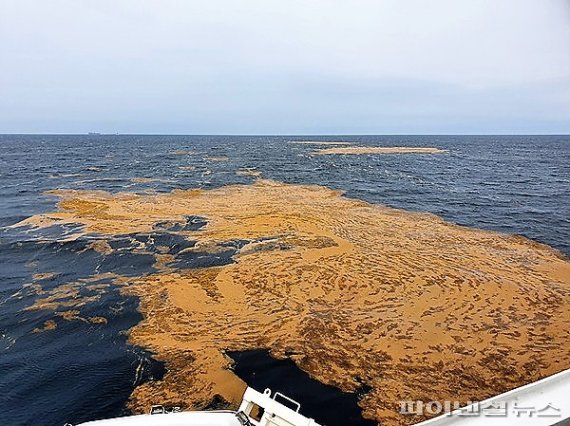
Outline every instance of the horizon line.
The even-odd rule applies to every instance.
[[[290,137],[323,136],[346,136],[350,137],[355,136],[570,136],[570,133],[356,133],[352,134],[348,133],[218,133],[122,133],[89,132],[81,133],[24,133],[14,132],[12,133],[0,133],[0,136],[250,136],[254,137],[259,136]]]

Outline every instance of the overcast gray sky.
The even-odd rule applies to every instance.
[[[229,134],[546,133],[570,133],[570,0],[178,0],[0,0],[0,133],[83,133],[88,131],[134,133]]]

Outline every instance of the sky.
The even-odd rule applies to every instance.
[[[0,0],[0,133],[74,133],[219,134],[570,134],[570,0],[69,0]]]

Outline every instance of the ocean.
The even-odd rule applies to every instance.
[[[37,229],[11,226],[33,215],[56,210],[57,198],[45,192],[56,189],[146,193],[194,188],[211,189],[237,184],[250,185],[256,178],[250,171],[260,172],[263,178],[285,183],[318,185],[344,192],[344,196],[409,211],[432,213],[451,223],[510,234],[519,234],[570,255],[570,136],[175,136],[103,135],[0,135],[0,354],[0,401],[6,425],[75,423],[127,413],[126,403],[134,388],[150,380],[161,380],[166,368],[148,349],[127,343],[127,331],[142,320],[137,297],[119,293],[105,273],[115,272],[131,278],[151,272],[152,259],[126,254],[103,259],[87,250],[85,241],[71,239],[76,229],[66,226]],[[48,304],[41,309],[32,308],[40,295],[77,282],[95,282],[110,289],[76,313],[77,320],[58,321],[57,328],[48,331],[56,309]],[[290,143],[296,141],[343,141],[358,146],[436,147],[446,151],[440,154],[312,155],[319,145]],[[296,367],[263,360],[271,379],[261,385],[293,390],[297,375],[273,373]],[[191,266],[197,268],[229,261],[219,256]],[[310,408],[316,403],[301,392],[294,396]],[[243,356],[245,364],[259,362],[259,356]],[[235,373],[252,370],[238,360]],[[77,297],[92,297],[91,290],[78,289]],[[346,412],[354,417],[354,402],[347,402]],[[239,377],[252,379],[251,371]],[[330,397],[330,389],[322,394]],[[101,321],[85,319],[107,318]]]

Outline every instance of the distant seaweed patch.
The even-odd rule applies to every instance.
[[[227,156],[206,156],[205,159],[212,162],[224,162],[229,160],[229,157]]]
[[[377,147],[355,146],[353,147],[339,147],[319,149],[312,152],[317,155],[333,155],[337,154],[342,155],[352,155],[375,154],[395,154],[418,153],[428,153],[433,154],[446,152],[446,150],[430,147]]]
[[[262,173],[262,172],[254,168],[240,168],[240,169],[236,171],[236,175],[245,176],[260,177]]]
[[[175,182],[174,180],[170,179],[154,178],[140,177],[135,177],[128,179],[132,182],[135,183],[150,183],[154,182],[167,183],[171,183]]]
[[[172,155],[176,155],[180,156],[187,155],[192,155],[196,154],[196,151],[188,150],[176,150],[171,152]]]

